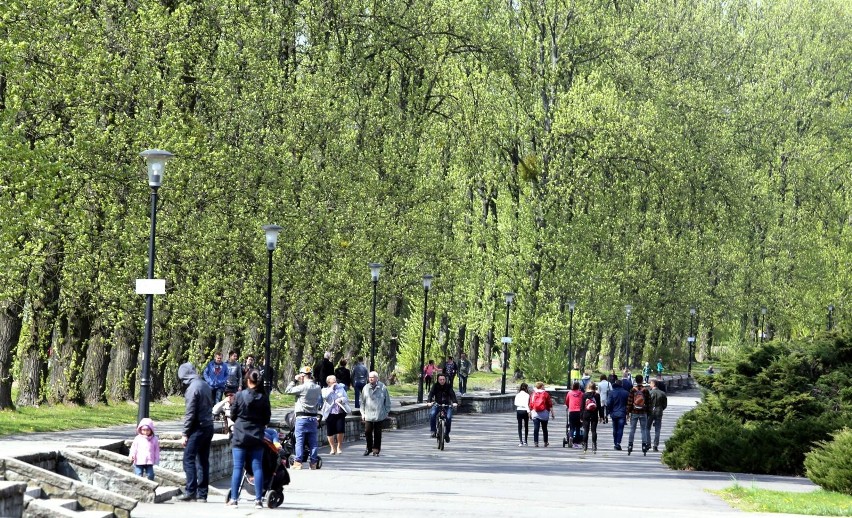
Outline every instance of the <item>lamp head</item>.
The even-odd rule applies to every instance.
[[[626,306],[625,304],[625,309],[626,313],[628,316],[631,315],[633,307],[632,305],[628,304]]]
[[[834,308],[834,306],[833,304],[829,304],[828,306],[828,310],[829,312],[833,312]]]
[[[695,315],[696,313],[696,308],[692,307],[690,309],[690,315]]]
[[[513,292],[507,292],[504,294],[506,305],[508,306],[512,305],[514,299],[515,293]]]
[[[428,291],[429,290],[430,290],[433,278],[433,275],[429,274],[425,274],[422,278],[424,290]]]
[[[576,301],[574,300],[570,300],[568,303],[569,306],[569,310],[573,312],[575,310],[576,306]]]
[[[764,305],[761,309],[761,314],[766,315],[767,313],[767,309]]]
[[[279,233],[283,228],[277,225],[270,224],[261,226],[265,233],[267,250],[271,251],[276,249],[278,236]]]
[[[371,278],[373,282],[377,282],[379,278],[379,274],[381,269],[383,265],[379,263],[369,263],[369,267],[371,271]]]
[[[152,187],[161,187],[162,179],[166,163],[170,159],[175,156],[168,151],[157,149],[150,149],[142,152],[139,156],[146,160],[149,186]]]

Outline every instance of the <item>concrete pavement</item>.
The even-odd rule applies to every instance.
[[[285,488],[285,503],[278,509],[255,510],[246,492],[238,509],[224,508],[224,497],[211,495],[207,504],[189,503],[140,504],[133,512],[134,518],[173,518],[177,516],[272,516],[276,513],[294,516],[424,516],[459,514],[468,517],[484,517],[528,515],[561,517],[618,516],[643,517],[651,513],[664,513],[697,518],[726,517],[740,513],[706,490],[730,487],[735,479],[742,485],[793,491],[811,491],[816,487],[804,478],[673,471],[660,462],[660,454],[651,452],[644,458],[639,450],[628,457],[625,451],[614,452],[610,425],[599,425],[598,454],[561,447],[565,426],[564,406],[550,426],[550,448],[518,447],[515,414],[461,415],[454,417],[452,439],[444,451],[438,451],[427,427],[385,432],[381,457],[363,456],[364,442],[349,443],[341,456],[330,456],[323,447],[324,467],[320,470],[291,471],[292,483]],[[663,438],[670,434],[676,418],[694,405],[700,394],[683,392],[669,397],[669,409],[664,420]],[[748,513],[748,516],[780,518],[785,515]],[[218,481],[215,486],[227,489],[228,481]]]

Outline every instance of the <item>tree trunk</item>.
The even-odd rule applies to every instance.
[[[96,319],[88,343],[88,351],[84,359],[81,388],[81,398],[85,404],[91,405],[106,401],[106,395],[105,391],[109,351],[107,351],[108,337],[103,336],[106,330],[102,327],[102,320]]]
[[[487,332],[486,337],[483,356],[484,360],[483,367],[483,371],[489,373],[493,372],[492,366],[493,354],[494,341],[495,335],[494,330],[492,325]]]
[[[110,353],[110,360],[107,366],[106,391],[109,400],[134,400],[136,384],[136,360],[138,352],[140,339],[139,331],[133,323],[128,321],[117,324],[113,336],[112,347]]]
[[[457,335],[455,351],[455,357],[460,359],[460,355],[465,352],[464,347],[466,336],[466,324],[461,324],[457,332]]]
[[[23,309],[23,297],[4,300],[0,304],[0,410],[13,408],[13,404],[11,392],[12,388],[12,368],[14,353],[18,346],[23,323],[22,313]]]
[[[50,353],[50,348],[57,311],[60,288],[59,283],[61,247],[54,249],[49,244],[44,251],[45,259],[38,277],[35,294],[31,301],[32,314],[29,340],[20,357],[21,376],[17,401],[17,406],[34,406],[44,402],[43,385],[47,378],[47,359]]]
[[[88,319],[77,309],[83,305],[75,302],[60,316],[58,329],[53,340],[52,354],[49,360],[48,378],[50,382],[49,388],[45,391],[49,402],[54,404],[62,402],[83,403],[81,388],[83,368],[91,331],[91,326]]]
[[[608,338],[609,347],[605,359],[604,369],[607,373],[615,368],[615,356],[618,349],[617,336],[616,332],[611,332]]]
[[[469,354],[471,365],[472,372],[479,370],[479,355],[480,343],[481,339],[479,334],[475,333],[472,338],[471,343],[470,354]]]

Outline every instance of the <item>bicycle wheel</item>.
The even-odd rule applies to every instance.
[[[445,424],[443,420],[439,418],[437,425],[437,446],[439,450],[443,450],[445,442],[444,440],[445,434]]]

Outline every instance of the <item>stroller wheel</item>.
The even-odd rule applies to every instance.
[[[295,455],[291,454],[287,459],[288,463],[287,467],[289,468],[290,467],[295,463],[295,459],[296,461]]]
[[[567,442],[567,440],[563,438],[563,449],[566,446]]]
[[[316,469],[320,469],[322,468],[322,464],[323,462],[321,457],[319,457],[317,458]]]
[[[273,509],[278,507],[282,504],[284,500],[284,493],[276,490],[270,490],[267,496],[267,504],[268,508]]]

